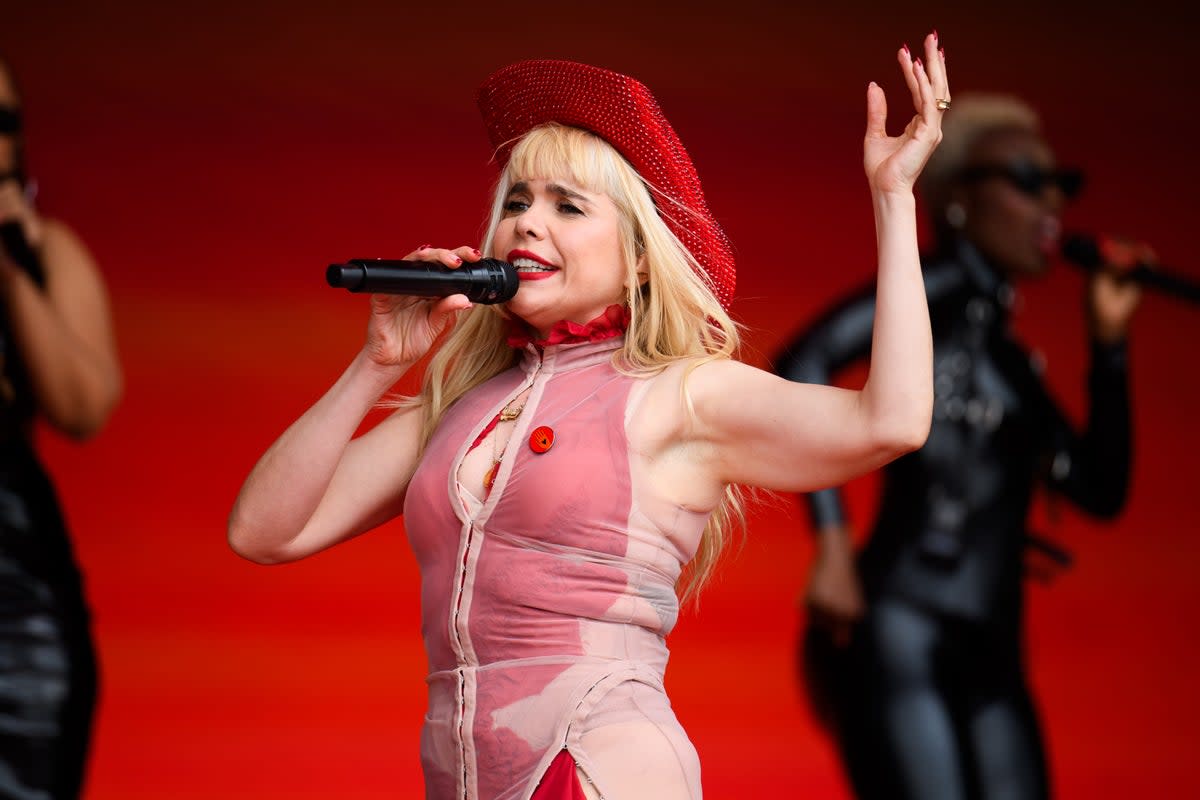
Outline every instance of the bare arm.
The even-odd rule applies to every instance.
[[[266,451],[245,481],[230,515],[228,533],[229,545],[241,556],[260,563],[280,563],[300,559],[366,531],[399,514],[404,493],[417,461],[423,412],[418,408],[399,410],[363,436],[352,438],[360,423],[378,400],[429,348],[455,312],[471,305],[462,294],[435,301],[374,295],[366,344],[337,382]],[[406,256],[410,259],[436,260],[451,266],[478,259],[477,252],[465,247],[452,250],[423,249]]]
[[[695,428],[687,438],[706,451],[703,460],[713,484],[740,483],[787,491],[809,491],[845,482],[922,445],[930,427],[932,402],[932,347],[929,319],[919,259],[913,185],[940,138],[940,114],[935,99],[948,97],[944,61],[933,34],[925,39],[926,65],[912,61],[906,48],[897,54],[917,112],[899,137],[886,136],[886,105],[882,90],[873,83],[868,90],[868,118],[864,149],[864,164],[873,197],[879,260],[871,365],[865,386],[858,391],[793,382],[732,361],[706,363],[695,370],[688,384],[695,406]]]
[[[29,275],[0,251],[0,300],[4,305],[13,342],[27,372],[39,412],[55,429],[80,440],[100,430],[121,397],[122,380],[106,289],[94,261],[80,240],[62,223],[37,217],[14,180],[0,185],[0,221],[19,221],[26,240],[39,257],[45,276],[45,287],[39,287]]]
[[[1053,457],[1048,479],[1053,487],[1087,512],[1102,518],[1114,519],[1124,507],[1129,491],[1132,462],[1132,431],[1126,337],[1131,318],[1140,301],[1141,291],[1137,284],[1126,282],[1105,271],[1096,271],[1087,286],[1087,306],[1091,341],[1091,363],[1088,378],[1088,414],[1085,428],[1078,432],[1047,394],[1042,399],[1053,445]],[[1130,262],[1153,263],[1153,253],[1147,252],[1132,254]]]
[[[395,514],[416,455],[420,425],[419,415],[410,410],[396,413],[359,438],[351,439],[365,415],[404,372],[404,368],[385,370],[360,353],[331,389],[283,434],[259,460],[244,483],[230,515],[228,536],[231,547],[243,557],[262,563],[279,563],[296,560],[368,530]]]
[[[737,483],[781,491],[806,492],[844,483],[920,446],[928,432],[930,400],[925,401],[916,390],[872,402],[870,383],[859,391],[809,384],[797,384],[736,361],[708,363],[696,369],[687,385],[695,407],[694,445],[703,448],[702,462],[714,486]],[[876,380],[874,392],[886,391],[887,380]]]

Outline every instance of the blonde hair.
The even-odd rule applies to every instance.
[[[1036,135],[1040,133],[1040,123],[1037,113],[1028,105],[1014,96],[1002,94],[976,93],[957,95],[953,101],[953,108],[946,112],[942,125],[942,140],[929,159],[918,180],[918,187],[934,219],[940,219],[950,198],[950,191],[956,178],[966,166],[977,143],[986,136],[1001,131],[1019,131]]]
[[[614,355],[614,365],[625,374],[644,376],[656,374],[675,362],[691,361],[688,371],[709,360],[732,358],[740,345],[738,328],[718,302],[697,260],[667,227],[652,197],[661,195],[608,142],[588,131],[550,123],[533,129],[517,142],[498,181],[482,250],[491,256],[495,234],[504,214],[508,195],[515,182],[535,177],[564,179],[587,191],[607,194],[620,211],[619,233],[625,266],[630,321],[623,347]],[[449,407],[464,394],[515,364],[519,353],[506,343],[508,324],[501,307],[478,304],[460,315],[426,369],[420,394],[410,402],[424,407],[423,448]],[[711,575],[733,529],[744,523],[743,488],[731,485],[710,519],[697,552],[680,582],[683,601],[693,598]],[[647,279],[641,283],[637,270],[639,259],[644,259]],[[681,400],[691,410],[685,387]],[[695,213],[676,206],[673,213]]]

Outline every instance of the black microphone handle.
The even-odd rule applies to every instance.
[[[1150,267],[1139,264],[1129,273],[1131,279],[1143,285],[1195,304],[1200,304],[1200,282],[1172,273],[1163,272],[1159,267]]]
[[[508,263],[495,259],[486,259],[452,268],[433,262],[377,259],[352,259],[345,263],[328,265],[326,278],[329,285],[351,291],[424,297],[442,297],[464,293],[472,302],[488,304],[505,302],[514,296],[519,286],[519,280],[513,267]]]
[[[1115,272],[1118,276],[1192,303],[1200,304],[1200,281],[1167,271],[1160,267],[1138,264],[1126,272]],[[1088,236],[1080,234],[1071,236],[1064,240],[1061,249],[1062,254],[1067,261],[1090,272],[1094,272],[1103,268],[1104,264],[1099,248],[1095,240]]]
[[[24,235],[24,231],[20,223],[14,219],[0,224],[0,247],[10,260],[25,271],[39,287],[43,287],[45,282],[44,270],[40,256],[28,243]]]

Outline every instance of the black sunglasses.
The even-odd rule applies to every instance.
[[[21,128],[21,116],[19,110],[13,107],[4,105],[0,105],[0,134],[15,134],[20,132]]]
[[[1082,171],[1075,168],[1065,168],[1047,169],[1028,161],[1016,161],[1008,164],[977,165],[965,168],[960,174],[960,179],[965,182],[973,182],[994,178],[1004,179],[1021,192],[1030,196],[1037,197],[1050,185],[1057,187],[1068,200],[1077,196],[1083,188],[1085,179]]]

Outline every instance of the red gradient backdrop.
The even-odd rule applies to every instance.
[[[323,287],[324,264],[353,256],[396,256],[423,242],[476,243],[492,169],[471,92],[490,70],[523,57],[566,57],[633,73],[653,88],[699,165],[712,207],[736,243],[741,271],[736,312],[749,327],[747,359],[762,365],[782,340],[832,298],[869,277],[873,262],[872,217],[859,162],[866,83],[884,84],[899,122],[908,104],[892,53],[936,25],[948,50],[954,89],[1010,90],[1038,105],[1063,160],[1086,166],[1091,186],[1067,219],[1073,228],[1131,233],[1155,244],[1163,260],[1198,278],[1196,115],[1190,30],[1154,1],[1110,12],[1094,4],[827,4],[817,10],[753,0],[729,4],[455,4],[224,2],[181,5],[123,0],[114,3],[4,4],[0,47],[17,66],[27,97],[31,159],[44,211],[69,221],[93,249],[110,285],[128,388],[123,404],[99,439],[81,446],[41,433],[88,578],[105,677],[88,798],[367,798],[420,796],[417,735],[425,700],[415,571],[399,522],[303,563],[268,569],[240,562],[224,545],[224,519],[242,479],[264,447],[337,376],[361,342],[366,300]],[[1038,523],[1077,553],[1078,566],[1050,587],[1030,587],[1030,653],[1060,797],[1177,796],[1194,781],[1188,764],[1200,708],[1193,682],[1200,666],[1195,638],[1197,535],[1197,310],[1151,295],[1138,316],[1132,347],[1138,467],[1127,512],[1116,524],[1096,525],[1067,509]],[[785,497],[756,510],[745,545],[674,635],[669,685],[679,715],[701,751],[709,796],[846,796],[843,780],[792,679],[796,602],[812,552],[796,500]],[[1064,268],[1026,290],[1017,324],[1048,358],[1050,382],[1069,411],[1081,414],[1084,346],[1080,278]],[[856,519],[871,514],[871,479],[851,488]]]

